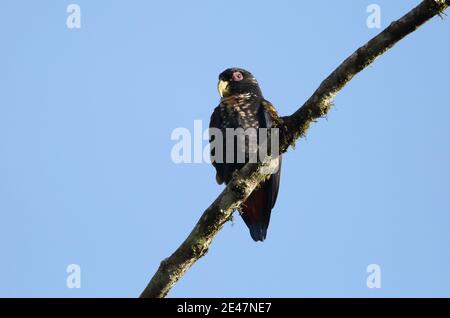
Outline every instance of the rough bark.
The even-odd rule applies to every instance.
[[[311,123],[326,115],[330,108],[334,97],[353,77],[399,41],[436,15],[441,15],[450,4],[450,0],[425,0],[401,18],[393,22],[385,29],[375,37],[358,49],[343,62],[324,80],[310,98],[293,114],[282,118],[279,124],[280,132],[280,152],[286,152],[290,145],[294,145],[296,140],[305,135]],[[157,271],[142,293],[140,297],[165,297],[175,284],[192,265],[196,261],[206,254],[213,238],[223,226],[231,217],[233,213],[266,176],[264,168],[272,162],[270,158],[259,164],[248,164],[238,172],[224,190],[210,206],[206,209],[190,234],[171,256],[162,261]]]

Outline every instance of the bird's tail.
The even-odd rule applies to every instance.
[[[244,203],[242,209],[242,217],[249,229],[252,238],[256,241],[265,241],[268,226],[270,221],[271,211],[276,202],[280,183],[280,178],[282,158],[281,155],[279,158],[277,171],[270,176],[258,189],[254,190]]]
[[[253,192],[247,199],[244,203],[242,208],[242,212],[241,216],[248,227],[250,231],[251,238],[255,241],[263,241],[265,240],[270,219],[272,205],[269,199],[270,190],[268,191],[270,187],[267,180],[261,187],[253,191]]]

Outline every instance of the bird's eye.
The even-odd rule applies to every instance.
[[[232,80],[235,81],[241,81],[243,78],[243,74],[241,72],[237,71],[233,73],[232,76]]]

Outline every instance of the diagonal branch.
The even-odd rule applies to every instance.
[[[280,131],[280,151],[285,152],[299,138],[305,135],[311,123],[327,114],[331,106],[334,97],[353,77],[399,41],[436,15],[441,15],[450,4],[450,0],[425,0],[401,18],[391,24],[379,34],[357,50],[350,56],[330,74],[308,100],[292,115],[283,117],[279,125]],[[267,158],[264,162],[257,164],[247,164],[235,175],[233,179],[219,196],[205,211],[190,234],[171,256],[162,261],[157,271],[141,295],[141,297],[165,297],[172,287],[197,260],[206,254],[213,238],[223,226],[231,217],[233,212],[267,176],[267,167],[272,161]]]

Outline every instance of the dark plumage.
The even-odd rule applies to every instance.
[[[215,137],[212,128],[216,128],[222,132],[223,140],[223,153],[219,154],[215,148],[211,148],[212,163],[216,170],[216,179],[219,184],[227,183],[231,180],[233,173],[243,167],[257,151],[260,141],[256,136],[259,128],[270,128],[274,126],[278,118],[276,111],[269,101],[264,99],[257,81],[251,73],[239,68],[230,68],[220,74],[218,87],[221,98],[220,104],[215,108],[210,120],[210,141],[212,147]],[[281,155],[278,162],[278,170],[273,174],[255,190],[241,206],[241,216],[249,228],[251,236],[255,241],[262,241],[266,238],[266,234],[270,219],[271,211],[275,204],[278,192],[280,179]],[[253,137],[247,137],[247,141],[239,146],[238,139],[246,137],[241,134],[237,136],[227,135],[227,128],[237,129],[241,128],[247,132],[255,132],[256,143],[248,141]]]

